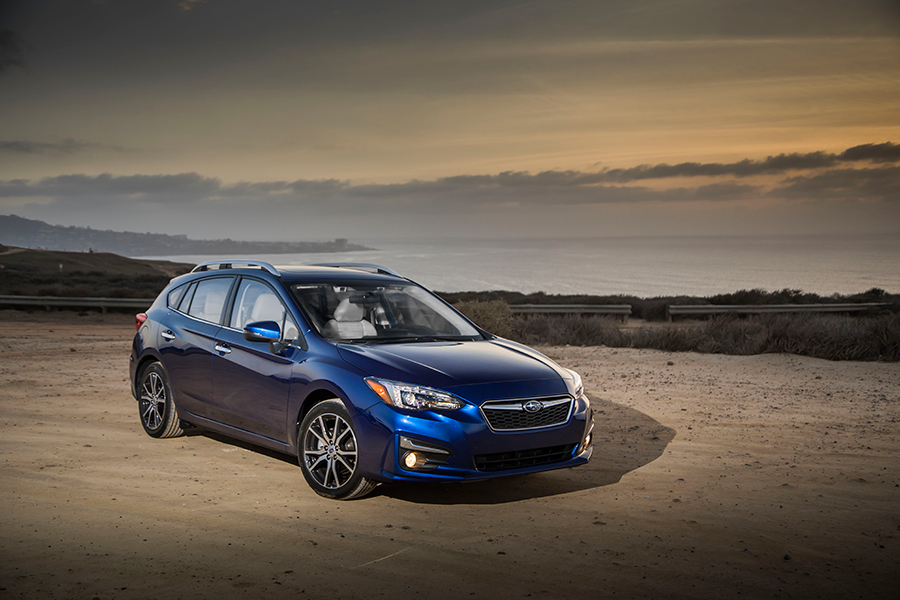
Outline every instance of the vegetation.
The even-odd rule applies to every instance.
[[[789,289],[773,292],[746,290],[706,298],[690,297],[663,297],[644,299],[628,296],[608,296],[529,294],[502,291],[445,293],[439,294],[487,331],[528,344],[624,347],[741,355],[784,352],[835,360],[873,360],[900,361],[900,296],[875,288],[861,294],[825,297]],[[113,254],[24,250],[0,245],[0,295],[138,298],[155,298],[172,277],[190,270],[193,265],[130,259]],[[663,322],[667,304],[775,304],[879,301],[888,305],[877,314],[854,316],[811,314],[789,314],[736,317],[718,317],[706,321],[670,323],[652,322],[638,328],[626,328],[613,318],[566,315],[514,315],[509,306],[517,304],[632,304],[634,318]]]
[[[509,305],[530,304],[572,304],[599,305],[630,304],[632,308],[632,317],[649,321],[663,321],[667,319],[666,308],[669,304],[686,305],[739,305],[847,303],[878,302],[893,304],[896,312],[900,307],[900,295],[887,293],[879,288],[873,288],[861,294],[823,296],[791,289],[769,292],[760,289],[744,290],[729,294],[722,294],[709,297],[677,296],[663,296],[646,299],[627,295],[595,296],[589,295],[557,295],[540,292],[529,294],[505,291],[469,292],[439,292],[438,295],[451,304],[501,301]]]
[[[175,275],[189,271],[194,266],[166,261],[148,261],[131,259],[108,253],[88,253],[27,250],[0,246],[0,295],[89,297],[136,298],[154,298]]]
[[[686,351],[739,355],[770,353],[791,353],[832,360],[867,360],[900,361],[900,313],[889,311],[873,316],[846,316],[826,314],[785,314],[754,316],[743,318],[727,316],[696,323],[662,323],[636,328],[623,328],[621,323],[609,317],[514,315],[502,300],[486,302],[470,301],[457,303],[456,307],[481,327],[498,335],[527,344],[598,346],[657,349],[671,352]]]

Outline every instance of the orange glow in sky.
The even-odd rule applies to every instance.
[[[61,223],[122,229],[139,217],[145,229],[221,237],[354,237],[376,229],[415,230],[440,222],[439,235],[524,235],[537,229],[547,235],[900,232],[900,9],[890,2],[719,2],[602,2],[314,3],[287,1],[110,2],[15,3],[3,16],[0,82],[0,211]],[[560,174],[586,175],[685,164],[707,165],[707,169],[672,169],[666,176],[585,180]],[[780,155],[795,158],[747,173],[727,165],[760,164]]]

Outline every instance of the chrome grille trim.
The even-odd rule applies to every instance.
[[[479,407],[480,412],[492,431],[504,432],[542,429],[562,425],[569,421],[574,407],[574,398],[567,396],[557,396],[487,401]],[[543,405],[539,411],[532,413],[525,410],[524,405],[534,399]]]

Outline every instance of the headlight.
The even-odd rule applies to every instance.
[[[453,410],[462,408],[463,402],[451,394],[432,388],[397,382],[377,379],[369,377],[365,379],[366,383],[379,397],[382,401],[391,406],[413,410],[430,410],[434,409]]]
[[[574,381],[575,397],[577,398],[583,395],[584,392],[584,388],[581,376],[576,372],[569,369],[565,369],[572,377]]]

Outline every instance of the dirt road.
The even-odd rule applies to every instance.
[[[321,499],[308,489],[293,459],[208,434],[156,441],[143,434],[126,378],[133,323],[128,315],[25,314],[0,310],[0,598],[30,598],[444,598],[898,598],[900,580],[900,364],[830,362],[787,355],[736,357],[597,348],[543,348],[548,355],[583,374],[596,417],[594,460],[583,468],[467,485],[382,486],[369,498],[343,503]]]

